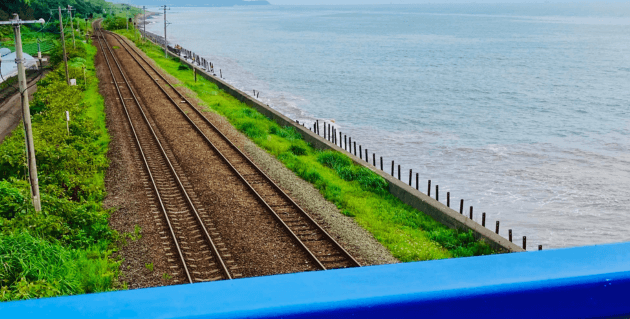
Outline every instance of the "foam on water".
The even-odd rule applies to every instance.
[[[392,159],[403,167],[402,179],[407,182],[410,169],[420,174],[420,189],[426,192],[427,178],[440,187],[441,202],[450,190],[454,207],[464,197],[466,209],[473,204],[476,221],[486,211],[491,229],[497,219],[501,221],[501,234],[507,237],[507,230],[513,228],[515,239],[527,234],[530,249],[540,244],[550,248],[630,240],[630,213],[630,113],[629,108],[630,42],[627,37],[630,20],[630,4],[610,4],[351,6],[296,7],[174,8],[169,13],[169,42],[178,43],[213,62],[229,83],[250,94],[259,90],[260,100],[292,118],[311,126],[314,120],[335,121],[335,127],[371,152],[383,157],[385,170],[389,172]],[[161,15],[146,30],[162,34]]]

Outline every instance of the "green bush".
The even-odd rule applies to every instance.
[[[80,41],[76,41],[74,46],[71,39],[66,38],[66,55],[68,60],[75,58],[81,58],[86,56],[87,52],[87,45]],[[63,48],[61,43],[53,48],[50,52],[50,65],[53,67],[59,66],[58,65],[63,62]]]
[[[102,208],[102,201],[105,195],[104,175],[108,165],[107,154],[109,139],[105,126],[104,103],[98,92],[98,80],[95,75],[94,63],[95,47],[77,41],[77,49],[70,49],[69,73],[71,78],[77,78],[77,86],[67,86],[60,49],[53,50],[51,61],[57,61],[54,70],[38,83],[38,89],[31,103],[33,132],[42,205],[42,212],[35,212],[30,199],[30,190],[26,174],[23,126],[18,126],[0,146],[0,234],[0,267],[0,300],[14,300],[112,290],[117,286],[118,269],[119,263],[109,257],[116,246],[118,234],[109,228],[108,221],[109,212]],[[66,128],[65,111],[70,111],[69,134]],[[87,82],[83,80],[83,66],[86,66]]]
[[[118,263],[112,263],[108,261],[109,251],[104,254],[87,250],[73,250],[51,241],[33,236],[27,232],[16,234],[0,235],[0,265],[4,266],[0,274],[0,297],[0,301],[45,297],[83,293],[106,291],[111,290],[112,283],[118,271]]]
[[[126,18],[117,16],[108,16],[107,18],[103,20],[103,28],[107,30],[111,30],[126,29],[127,27],[127,22]]]
[[[343,154],[333,151],[324,151],[318,155],[317,160],[323,165],[336,171],[341,178],[347,181],[357,181],[361,186],[365,190],[371,191],[378,194],[382,194],[387,191],[388,185],[384,179],[368,169],[362,166],[353,165],[352,160]]]
[[[14,188],[12,184],[7,181],[0,181],[0,217],[6,219],[11,219],[17,214],[21,212],[25,209],[26,205],[26,199],[22,195],[18,189]]]

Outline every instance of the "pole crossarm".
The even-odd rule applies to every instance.
[[[42,18],[43,19],[35,20],[14,20],[4,21],[0,21],[0,25],[16,25],[33,24],[37,24],[37,23],[41,24],[45,24],[45,20]]]

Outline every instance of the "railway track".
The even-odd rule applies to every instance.
[[[161,143],[160,133],[153,130],[154,125],[146,115],[144,109],[117,58],[102,31],[97,28],[96,36],[116,89],[120,103],[124,110],[144,169],[144,176],[150,181],[145,184],[157,224],[164,230],[160,233],[169,262],[170,274],[175,282],[184,281],[189,283],[227,279],[240,276],[240,274],[233,274],[229,271],[235,267],[232,260],[224,260],[232,257],[222,248],[223,244],[213,236],[213,224],[205,210],[201,208],[191,186],[183,175],[178,164],[169,160],[172,156],[169,151],[164,149]]]
[[[306,251],[319,267],[324,270],[336,268],[359,267],[360,263],[356,260],[276,184],[243,153],[188,100],[185,95],[181,93],[132,46],[124,38],[114,33],[106,32],[114,37],[125,51],[144,71],[159,90],[186,119],[190,123],[192,128],[202,136],[208,146],[218,154],[221,159],[229,166],[231,171],[248,187],[252,194],[278,221],[296,242],[300,246]]]

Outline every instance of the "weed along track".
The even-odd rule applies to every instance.
[[[203,208],[199,208],[199,203],[187,180],[182,176],[180,167],[169,159],[173,156],[162,146],[160,134],[152,129],[154,125],[145,113],[143,104],[139,100],[117,58],[101,31],[97,36],[100,47],[110,71],[112,79],[133,134],[145,170],[144,175],[149,181],[146,186],[157,223],[163,230],[160,234],[170,265],[170,273],[164,276],[172,277],[174,282],[196,282],[229,279],[233,276],[228,269],[228,265],[234,261],[223,260],[231,256],[218,247],[224,245],[211,237],[212,224],[208,219],[208,215]]]
[[[154,127],[164,135],[164,145],[171,146],[173,161],[182,166],[183,174],[190,179],[202,205],[209,211],[210,218],[225,242],[227,250],[234,254],[234,260],[243,276],[254,276],[303,271],[351,267],[356,267],[361,265],[286,194],[221,132],[180,92],[137,51],[122,38],[108,31],[102,35],[110,40],[108,44],[118,46],[115,54],[129,72],[132,84],[139,86],[140,96],[155,121]]]

